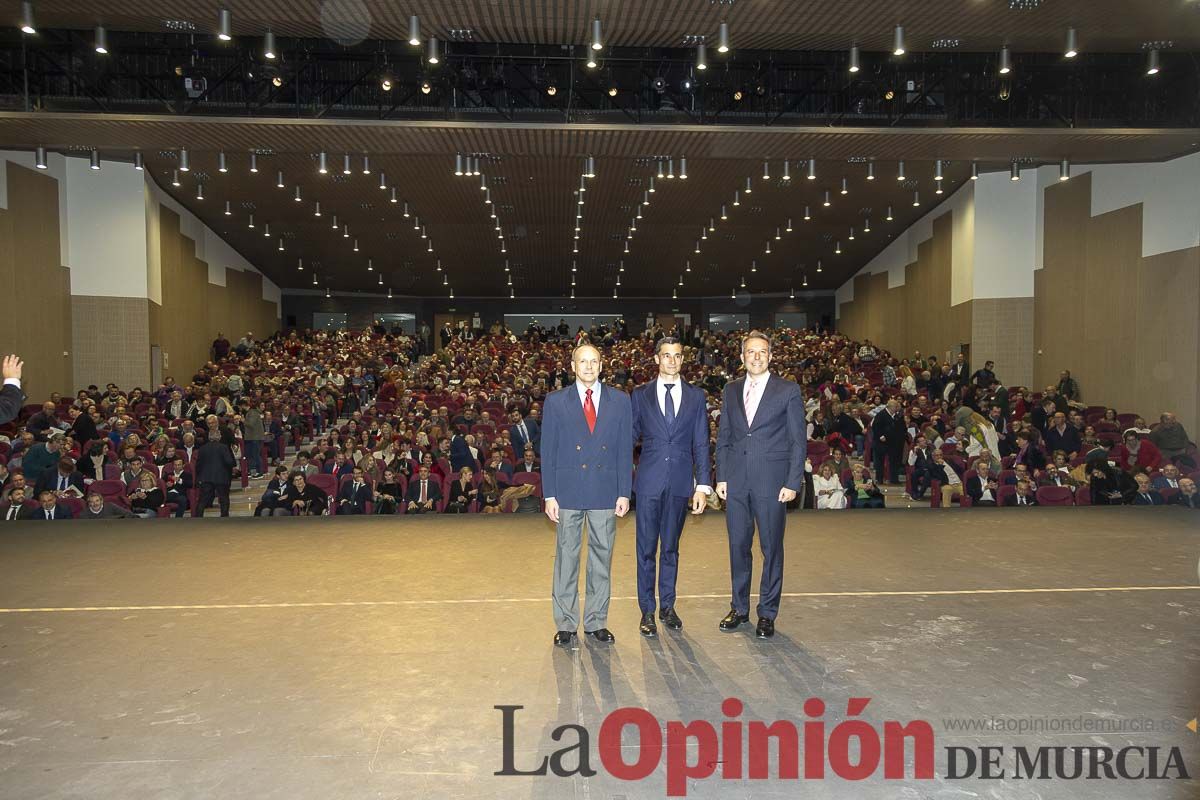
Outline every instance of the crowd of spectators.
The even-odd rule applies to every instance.
[[[71,398],[52,394],[42,405],[26,406],[17,421],[0,427],[0,513],[6,519],[202,516],[213,503],[227,516],[231,484],[268,478],[253,513],[265,516],[537,512],[540,508],[540,414],[545,394],[570,383],[570,350],[583,340],[596,344],[604,354],[604,381],[627,391],[654,377],[653,346],[658,336],[674,332],[686,345],[685,379],[707,390],[711,434],[715,439],[722,387],[740,371],[740,336],[699,329],[668,332],[654,326],[634,336],[621,319],[586,330],[534,325],[518,335],[498,323],[485,330],[460,325],[413,336],[377,328],[360,332],[288,331],[258,342],[249,333],[234,345],[220,335],[213,344],[213,358],[183,385],[168,377],[155,389],[88,386]],[[1078,382],[1067,372],[1041,391],[1004,385],[991,362],[973,371],[962,354],[948,362],[917,352],[905,358],[829,331],[780,329],[773,334],[771,373],[804,387],[809,443],[808,481],[802,502],[817,509],[880,508],[901,497],[938,506],[1129,505],[1197,504],[1197,449],[1171,412],[1149,426],[1140,416],[1085,403]]]

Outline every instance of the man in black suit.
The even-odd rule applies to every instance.
[[[234,441],[233,433],[227,428],[221,428],[218,440],[215,436],[197,450],[195,466],[195,480],[200,486],[200,495],[194,515],[202,517],[206,508],[210,505],[215,496],[218,501],[221,517],[229,517],[229,494],[233,471],[235,464],[231,448]]]
[[[1179,481],[1179,487],[1180,491],[1172,497],[1169,504],[1183,506],[1195,510],[1200,508],[1200,493],[1194,480],[1186,476]]]
[[[1054,400],[1046,396],[1039,405],[1032,410],[1030,422],[1032,428],[1036,430],[1040,434],[1044,435],[1047,429],[1051,427],[1056,410]]]
[[[1165,505],[1166,503],[1162,495],[1152,487],[1149,477],[1144,473],[1139,473],[1134,476],[1137,484],[1137,490],[1132,498],[1131,505],[1148,505],[1152,506]]]
[[[57,504],[57,497],[53,491],[47,490],[39,494],[40,506],[32,512],[30,519],[35,520],[69,520],[73,518],[71,511],[67,506]]]
[[[533,445],[528,444],[524,447],[523,460],[517,463],[513,470],[513,473],[533,473],[540,472],[540,466],[535,461],[535,457]]]
[[[431,478],[430,467],[422,464],[417,477],[409,483],[406,495],[407,506],[406,513],[411,514],[436,513],[438,503],[441,499],[442,495],[440,482]]]
[[[716,449],[716,494],[727,503],[726,521],[730,544],[732,597],[730,613],[718,624],[721,631],[730,632],[749,621],[749,609],[753,535],[757,524],[763,560],[756,636],[761,639],[773,637],[783,586],[783,541],[786,522],[786,504],[794,500],[803,485],[807,443],[803,394],[797,384],[772,375],[768,370],[771,358],[771,342],[767,335],[754,331],[742,339],[741,358],[746,375],[725,385]]]
[[[15,355],[8,355],[3,359],[2,366],[3,385],[0,389],[0,424],[6,423],[16,418],[25,402],[26,397],[21,388],[21,380],[23,361]]]
[[[57,497],[72,496],[82,499],[85,494],[85,489],[82,474],[75,469],[75,462],[68,457],[64,457],[58,461],[57,468],[45,470],[39,477],[35,485],[35,494],[40,496],[41,492],[49,490],[55,493]]]
[[[342,514],[361,515],[366,513],[366,504],[372,497],[371,489],[365,480],[363,468],[359,466],[354,466],[351,480],[343,483],[339,491],[337,513]]]
[[[887,459],[890,482],[897,483],[899,479],[901,457],[907,434],[898,401],[893,398],[888,401],[885,408],[877,413],[872,423],[872,433],[874,437],[873,456],[877,484],[883,484],[885,480],[884,471],[884,460]]]
[[[911,476],[911,497],[915,500],[921,500],[931,481],[930,474],[933,461],[927,438],[923,435],[919,435],[914,445],[909,451],[908,464],[912,469]]]
[[[950,377],[956,384],[960,388],[966,385],[970,374],[969,366],[964,354],[960,352],[957,354],[955,363],[951,366]]]
[[[1004,506],[1009,507],[1014,507],[1037,506],[1038,502],[1030,481],[1027,479],[1021,479],[1016,484],[1016,492],[1007,496],[1004,501]]]
[[[998,483],[992,474],[988,463],[981,460],[976,463],[975,473],[966,480],[966,492],[971,497],[973,506],[993,506],[998,505],[996,501],[998,489]]]
[[[1053,453],[1058,450],[1065,452],[1069,458],[1075,458],[1082,447],[1082,439],[1078,430],[1072,425],[1068,424],[1066,416],[1063,412],[1055,412],[1052,423],[1045,432],[1044,440],[1047,451]]]
[[[13,488],[9,495],[9,502],[0,508],[0,519],[11,521],[23,520],[32,518],[33,509],[25,505],[26,497],[26,490],[23,486]]]
[[[169,465],[165,465],[161,471],[161,476],[166,486],[165,502],[176,504],[176,518],[183,517],[189,507],[188,492],[194,485],[193,475],[186,468],[186,463],[181,456],[176,456]]]
[[[254,516],[283,516],[287,514],[287,509],[280,506],[281,501],[288,488],[288,468],[284,466],[275,467],[274,479],[270,480],[254,511]],[[299,472],[307,478],[310,474],[300,467]],[[307,453],[302,453],[305,457],[307,457]],[[277,509],[281,513],[276,513]]]

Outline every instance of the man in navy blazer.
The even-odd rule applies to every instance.
[[[372,491],[370,485],[366,482],[363,467],[355,466],[352,472],[352,480],[342,483],[338,495],[337,514],[360,515],[367,513],[367,504],[372,498]]]
[[[514,408],[511,413],[510,440],[515,454],[520,454],[524,452],[525,445],[530,442],[533,446],[535,453],[540,453],[541,430],[536,420],[531,417],[523,418],[519,409]]]
[[[655,586],[656,564],[658,568],[658,606],[660,619],[669,629],[680,630],[683,624],[675,610],[676,585],[680,539],[689,507],[693,514],[702,514],[711,490],[710,450],[705,391],[684,382],[680,374],[684,351],[678,339],[667,336],[657,341],[654,358],[659,370],[657,378],[635,389],[631,396],[634,444],[640,439],[643,447],[632,487],[637,497],[636,521],[637,578],[639,603],[642,614],[639,632],[648,639],[657,636]]]
[[[761,639],[772,637],[782,591],[783,569],[783,539],[786,520],[786,503],[795,499],[803,484],[807,442],[804,401],[799,385],[772,375],[768,370],[771,358],[771,342],[767,335],[753,330],[743,338],[741,358],[747,375],[725,385],[717,442],[716,493],[727,502],[726,522],[730,543],[732,591],[731,611],[719,624],[720,631],[731,632],[749,621],[750,582],[753,563],[752,544],[756,522],[763,558],[756,636]]]
[[[578,580],[584,520],[588,527],[587,591],[583,618],[584,632],[601,643],[612,643],[616,639],[606,627],[611,588],[610,571],[616,527],[615,518],[627,514],[632,487],[632,414],[629,396],[598,381],[602,365],[599,351],[592,345],[581,345],[572,353],[576,382],[547,396],[543,409],[542,450],[542,484],[545,514],[557,525],[555,562],[552,593],[553,611],[557,628],[554,644],[570,647],[578,625]]]
[[[35,509],[28,518],[34,520],[68,520],[74,518],[69,506],[57,504],[57,498],[54,492],[50,490],[45,490],[39,494],[39,507]]]

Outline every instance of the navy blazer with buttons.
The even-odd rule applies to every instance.
[[[727,483],[727,494],[776,497],[783,487],[799,492],[803,484],[807,446],[807,432],[803,397],[799,385],[771,374],[757,408],[753,425],[748,425],[744,403],[745,377],[728,382],[724,390],[717,442],[716,481]]]
[[[675,422],[669,428],[658,402],[658,378],[635,389],[631,397],[634,442],[641,438],[642,449],[632,489],[639,495],[658,495],[667,486],[674,497],[691,497],[697,484],[711,486],[709,433],[704,391],[680,380],[675,384],[683,390],[673,392],[676,408]]]
[[[574,510],[612,509],[619,497],[630,498],[632,491],[632,455],[633,443],[631,403],[628,395],[603,383],[598,404],[595,431],[589,431],[576,384],[556,391],[547,396],[544,404],[541,443],[542,488],[544,497],[555,499],[560,508]]]

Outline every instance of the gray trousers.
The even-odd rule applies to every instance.
[[[584,624],[584,631],[595,631],[606,627],[611,592],[610,572],[616,527],[614,509],[572,510],[560,508],[557,536],[552,594],[556,631],[576,631],[579,623],[578,598],[578,585],[584,521],[588,529],[588,554]]]

